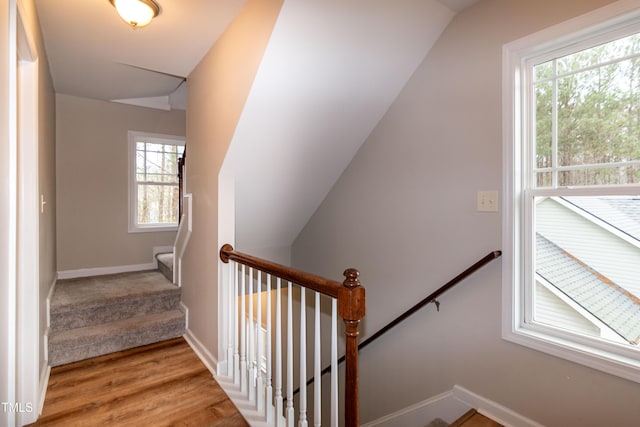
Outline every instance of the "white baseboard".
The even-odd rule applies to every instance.
[[[456,384],[452,390],[427,399],[375,420],[362,425],[364,427],[389,427],[402,425],[404,427],[422,427],[436,418],[440,418],[448,423],[452,423],[470,409],[474,408],[480,413],[498,422],[506,427],[543,427],[542,425],[519,414],[512,410],[472,392]]]
[[[214,377],[217,375],[218,361],[194,335],[189,329],[186,329],[184,337],[187,342],[199,358],[207,368],[211,372]]]
[[[173,252],[173,246],[159,246],[152,248],[153,253],[151,262],[142,264],[115,266],[105,267],[87,268],[71,270],[58,271],[57,276],[58,280],[86,277],[132,272],[148,270],[153,270],[158,269],[156,255],[160,253]]]
[[[91,268],[72,270],[58,271],[58,280],[105,275],[113,274],[149,270],[153,270],[157,268],[157,264],[152,263],[131,265],[119,266],[105,267]]]
[[[44,404],[50,376],[51,367],[46,363],[42,370],[39,383],[40,387],[39,401],[38,416],[42,414]]]
[[[46,323],[46,327],[49,328],[50,326],[50,319],[51,303],[55,289],[55,288],[57,281],[57,277],[55,277],[52,282],[48,291],[46,299],[46,317],[47,315]]]
[[[436,418],[440,418],[450,424],[471,408],[463,402],[455,398],[453,390],[451,390],[432,397],[375,420],[362,425],[364,427],[389,427],[400,426],[409,427],[413,426],[418,427],[423,427]]]
[[[44,335],[42,338],[43,340],[43,353],[45,364],[48,364],[49,357],[48,356],[48,341],[50,332],[51,318],[51,303],[55,289],[57,281],[57,277],[54,277],[49,289],[45,302],[46,312],[46,327]]]
[[[472,392],[456,384],[453,389],[453,394],[455,398],[474,408],[480,413],[490,418],[507,427],[544,427],[543,425],[525,417],[506,407]]]

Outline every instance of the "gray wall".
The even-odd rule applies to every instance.
[[[340,273],[349,266],[360,268],[367,293],[367,316],[362,337],[366,337],[491,250],[501,249],[501,214],[477,212],[475,208],[477,190],[501,190],[501,51],[503,44],[606,4],[609,0],[482,0],[454,19],[292,246],[293,265],[341,281]],[[370,421],[451,389],[455,383],[508,407],[547,426],[635,426],[640,418],[640,385],[504,341],[501,337],[501,261],[497,260],[442,297],[440,313],[433,307],[426,308],[361,353],[361,422]]]
[[[175,238],[175,232],[158,232],[128,233],[128,130],[183,136],[185,132],[185,112],[181,110],[169,111],[158,110],[58,94],[56,98],[57,114],[56,172],[57,204],[57,270],[63,271],[87,268],[111,267],[151,263],[152,259],[152,248],[158,246],[172,246]]]
[[[44,357],[44,342],[42,338],[45,333],[47,325],[46,299],[55,280],[57,271],[56,234],[56,171],[55,167],[56,125],[55,120],[56,116],[55,95],[47,57],[33,0],[29,0],[29,15],[30,27],[35,32],[34,37],[38,52],[38,134],[39,138],[38,149],[38,167],[39,191],[46,201],[46,205],[39,218],[39,282],[40,350],[40,372],[42,373],[47,367]]]
[[[218,287],[218,221],[222,207],[218,206],[219,188],[219,173],[256,73],[283,0],[249,0],[240,13],[188,77],[187,113],[187,192],[193,195],[193,231],[182,262],[183,303],[189,308],[189,334],[194,338],[215,358],[218,354]]]

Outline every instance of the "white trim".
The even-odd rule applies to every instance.
[[[191,330],[187,328],[185,331],[184,338],[202,362],[215,378],[216,374],[218,367],[218,361],[200,341],[196,337]]]
[[[455,421],[470,409],[474,408],[480,413],[498,422],[506,427],[543,427],[542,425],[498,403],[477,394],[459,385],[454,385],[453,389],[408,406],[402,409],[362,425],[362,427],[392,427],[400,425],[404,427],[422,427],[433,419],[439,418],[450,424]]]
[[[640,18],[640,6],[637,0],[622,0],[508,44],[503,47],[503,194],[503,231],[502,335],[503,339],[577,363],[640,383],[640,358],[637,351],[633,349],[561,332],[535,324],[526,324],[524,309],[527,296],[523,292],[525,258],[520,248],[533,245],[521,231],[524,217],[521,192],[523,175],[530,172],[529,166],[521,163],[524,138],[527,134],[526,123],[521,123],[522,111],[527,105],[526,93],[521,89],[525,72],[524,63],[527,58],[542,54],[560,43],[574,44],[596,35],[601,36],[615,27],[627,26]],[[570,189],[576,194],[588,194],[593,189]],[[555,195],[553,191],[536,190],[536,195]],[[613,188],[612,192],[625,190]]]
[[[50,377],[51,367],[48,362],[49,358],[48,353],[48,342],[51,331],[50,327],[51,323],[50,315],[51,311],[51,303],[58,278],[54,277],[46,297],[46,327],[42,342],[43,340],[44,365],[40,374],[39,389],[38,412],[37,410],[38,417],[42,414]]]
[[[48,338],[50,334],[51,320],[51,303],[57,282],[57,275],[55,276],[51,284],[45,301],[46,307],[46,328],[45,333],[43,338],[44,354],[44,359],[47,363],[49,359],[48,352]]]
[[[480,413],[490,418],[507,427],[544,427],[543,425],[532,420],[506,407],[468,390],[456,384],[452,391],[455,398],[469,406],[476,409]]]
[[[142,264],[116,266],[100,267],[71,270],[57,271],[57,279],[59,280],[106,275],[123,273],[150,270],[155,270],[158,268],[156,256],[157,254],[170,252],[173,250],[173,246],[159,246],[152,249],[153,253],[151,262]]]
[[[38,405],[37,416],[41,416],[43,409],[47,390],[50,377],[51,370],[51,366],[45,364],[41,372],[39,384],[40,384],[39,396]]]
[[[239,386],[234,385],[233,381],[228,377],[221,376],[216,377],[216,381],[224,391],[250,426],[255,427],[271,427],[275,425],[283,426],[286,425],[284,416],[281,414],[275,414],[275,416],[279,418],[279,421],[267,422],[265,418],[266,411],[260,412],[256,407],[256,401],[249,401],[245,393],[241,393]]]
[[[181,301],[180,304],[180,306],[182,310],[185,314],[185,330],[188,330],[189,328],[189,308],[185,305],[183,301]]]
[[[435,419],[440,418],[448,423],[452,423],[472,407],[462,402],[454,397],[453,390],[450,390],[411,405],[375,420],[362,424],[362,427],[393,427],[401,425],[407,427],[412,426],[421,427]]]
[[[9,0],[8,9],[8,97],[7,101],[8,111],[8,146],[7,197],[7,240],[5,249],[7,253],[7,269],[6,273],[7,287],[7,298],[2,308],[6,308],[5,318],[6,336],[7,340],[6,344],[7,364],[1,369],[7,373],[6,398],[8,402],[16,402],[17,384],[16,366],[17,354],[17,252],[18,245],[17,240],[18,211],[17,200],[18,183],[17,102],[17,8],[15,0]],[[16,415],[10,412],[5,412],[0,419],[9,427],[16,426]]]
[[[18,187],[18,213],[19,217],[17,235],[18,248],[17,259],[17,333],[19,338],[17,344],[16,383],[16,402],[27,406],[27,411],[17,413],[17,423],[23,425],[35,422],[37,418],[36,408],[40,407],[40,321],[40,291],[39,246],[40,213],[38,172],[39,166],[38,147],[39,143],[38,124],[38,91],[38,57],[25,7],[22,0],[18,0],[16,20],[18,61],[17,62],[17,119]]]
[[[182,286],[182,260],[192,233],[192,194],[184,194],[183,201],[183,213],[176,237],[174,245],[172,248],[174,256],[173,282],[180,287]]]
[[[225,244],[235,245],[235,176],[230,171],[229,162],[225,161],[222,166],[218,178],[218,235],[217,248],[221,248]],[[231,293],[228,274],[224,273],[228,271],[229,266],[218,259],[218,274],[217,281],[218,303],[217,311],[218,319],[218,346],[217,353],[220,360],[233,363],[231,360],[227,361],[227,351],[232,338],[229,334],[229,322],[231,322],[228,303]]]
[[[145,264],[128,265],[120,266],[102,267],[60,271],[58,273],[58,279],[60,280],[85,277],[97,276],[122,273],[149,270],[153,270],[157,268],[157,265],[152,262]]]

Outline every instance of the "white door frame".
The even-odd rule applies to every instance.
[[[39,218],[40,212],[38,166],[38,58],[27,16],[22,0],[17,0],[17,69],[16,73],[17,85],[16,101],[17,105],[17,182],[18,186],[17,201],[18,214],[17,223],[17,291],[16,381],[17,425],[29,424],[37,420],[40,404],[39,382],[40,360],[40,342],[39,247]]]

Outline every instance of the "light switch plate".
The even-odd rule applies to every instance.
[[[477,212],[498,212],[498,191],[478,191],[477,196]]]

